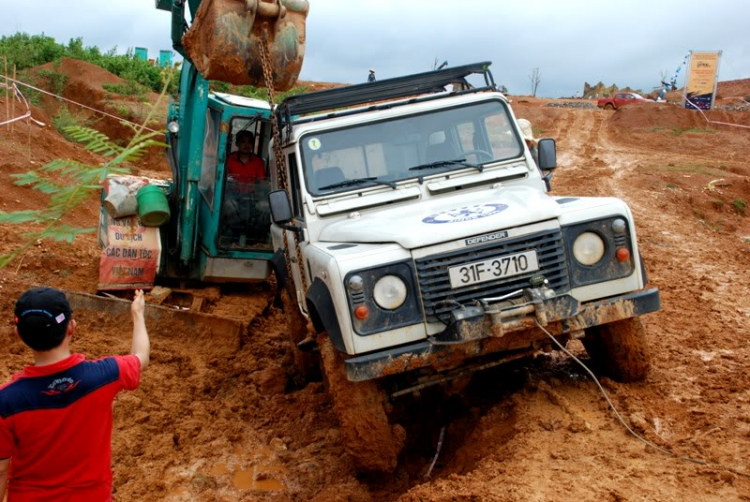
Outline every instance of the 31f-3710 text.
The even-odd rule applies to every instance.
[[[510,277],[538,270],[539,266],[536,250],[525,251],[525,252],[491,258],[486,260],[456,266],[448,268],[450,279],[451,288],[455,289],[507,277]]]

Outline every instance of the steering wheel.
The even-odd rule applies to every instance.
[[[477,149],[467,150],[462,152],[462,155],[476,155],[477,161],[481,161],[482,156],[486,157],[488,161],[494,160],[494,155],[491,153],[484,150]]]

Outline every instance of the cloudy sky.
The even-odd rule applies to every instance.
[[[750,78],[750,38],[747,34],[747,21],[750,16],[750,0],[714,0],[705,3],[682,0],[633,0],[615,3],[583,0],[464,0],[460,2],[427,0],[310,0],[306,54],[301,78],[307,80],[355,83],[365,81],[369,68],[375,68],[378,79],[431,70],[436,60],[455,65],[487,60],[493,62],[492,70],[497,83],[506,86],[511,94],[530,94],[529,76],[536,67],[542,76],[537,94],[547,97],[571,96],[583,90],[584,82],[639,88],[647,92],[658,85],[662,73],[672,76],[690,50],[723,50],[719,80]],[[136,46],[147,47],[152,58],[162,49],[171,49],[169,13],[155,9],[155,0],[1,0],[0,36],[22,31],[31,34],[44,33],[66,43],[72,37],[82,37],[85,45],[95,45],[104,50],[117,46],[120,51]],[[683,83],[684,66],[677,84]]]

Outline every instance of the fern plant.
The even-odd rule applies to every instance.
[[[108,159],[101,165],[95,166],[68,159],[55,159],[36,171],[13,175],[16,185],[27,186],[50,196],[47,207],[37,210],[23,210],[10,212],[0,211],[0,223],[29,226],[36,228],[22,233],[23,241],[21,245],[9,253],[0,256],[0,268],[6,266],[40,240],[48,239],[72,243],[79,234],[95,232],[96,227],[73,226],[63,222],[72,211],[102,189],[102,184],[109,175],[128,174],[127,164],[141,159],[149,147],[168,145],[156,139],[162,133],[146,131],[145,127],[165,95],[163,91],[143,124],[139,126],[124,123],[133,129],[134,135],[127,146],[119,146],[104,134],[92,128],[80,126],[71,126],[63,128],[64,133],[73,140],[85,145],[87,149]],[[166,81],[164,90],[169,86]]]

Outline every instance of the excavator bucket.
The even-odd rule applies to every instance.
[[[222,81],[237,85],[267,86],[263,77],[261,54],[261,44],[267,38],[274,89],[280,91],[288,90],[294,85],[301,69],[305,47],[305,23],[309,8],[308,0],[204,0],[200,5],[192,24],[182,40],[186,53],[204,78]]]

